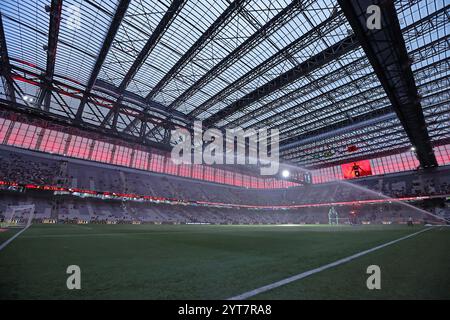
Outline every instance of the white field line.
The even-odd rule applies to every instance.
[[[430,227],[397,239],[358,253],[322,266],[287,278],[244,293],[238,295],[227,299],[228,300],[241,300],[246,299],[267,291],[280,287],[293,282],[307,277],[320,272],[351,261],[355,259],[391,245],[397,243],[401,241],[415,236],[419,234],[433,229],[433,227]]]
[[[27,226],[15,234],[10,238],[0,245],[0,251],[2,250],[10,243],[21,234],[28,229],[31,225],[32,224],[28,224]]]

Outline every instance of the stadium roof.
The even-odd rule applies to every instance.
[[[423,166],[434,166],[436,161],[430,147],[450,138],[450,74],[449,4],[444,0],[396,0],[391,9],[387,3],[382,8],[384,28],[378,31],[368,30],[363,18],[369,1],[259,0],[181,0],[165,1],[143,0],[55,0],[51,1],[3,0],[0,5],[2,26],[0,32],[3,83],[0,87],[2,104],[51,116],[77,126],[93,128],[140,142],[163,146],[169,143],[169,132],[176,126],[190,127],[194,119],[201,119],[208,127],[278,128],[281,133],[281,155],[284,160],[306,167],[317,167],[409,149],[413,144]]]

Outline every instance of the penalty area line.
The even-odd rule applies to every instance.
[[[31,223],[24,228],[15,234],[10,238],[0,245],[0,251],[2,250],[10,243],[21,234],[28,229],[31,225]]]
[[[243,300],[254,296],[271,290],[285,285],[299,280],[320,272],[337,266],[348,262],[370,253],[394,244],[406,239],[413,237],[422,233],[430,230],[435,227],[431,227],[419,231],[388,242],[367,250],[362,251],[353,255],[347,257],[322,266],[284,279],[273,283],[238,295],[227,299],[228,300]]]

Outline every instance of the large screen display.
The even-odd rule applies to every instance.
[[[361,161],[353,162],[345,164],[341,166],[344,177],[344,179],[350,179],[357,178],[359,177],[372,175],[371,167],[370,162],[369,160],[363,160]]]

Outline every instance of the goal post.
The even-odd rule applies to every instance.
[[[346,217],[337,217],[336,222],[337,220],[337,224],[342,225],[348,225],[352,224],[350,218]]]
[[[34,203],[31,205],[26,205],[8,206],[5,213],[3,222],[1,227],[26,227],[30,226],[34,217],[35,207]]]
[[[333,206],[329,208],[328,215],[328,221],[329,225],[335,225],[339,224],[339,218],[338,213],[334,207]]]
[[[330,225],[334,225],[351,224],[351,222],[349,218],[347,217],[340,217],[337,211],[333,205],[329,210],[328,213],[328,222]]]

